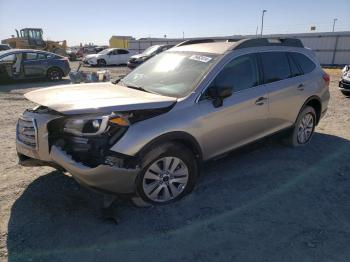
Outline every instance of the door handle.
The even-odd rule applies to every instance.
[[[267,100],[267,98],[265,97],[259,97],[255,102],[256,105],[261,105],[265,104],[265,100]]]
[[[304,89],[304,84],[300,83],[302,84],[299,84],[297,88],[299,91],[303,91]]]

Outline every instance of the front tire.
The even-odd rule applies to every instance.
[[[138,196],[143,200],[151,204],[158,205],[167,204],[180,199],[192,190],[194,186],[198,171],[198,163],[193,153],[186,147],[178,144],[168,143],[154,148],[147,152],[142,158],[142,168],[136,180],[137,192]]]
[[[293,147],[302,146],[306,145],[307,144],[311,141],[316,125],[316,113],[313,107],[310,106],[306,106],[301,112],[298,117],[296,122],[293,128],[289,134],[285,141],[286,144]]]
[[[57,68],[52,68],[48,70],[47,74],[47,78],[51,81],[58,81],[62,80],[63,74],[61,70]]]
[[[98,67],[105,67],[106,65],[106,61],[103,59],[99,59],[97,62]]]

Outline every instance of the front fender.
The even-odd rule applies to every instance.
[[[161,115],[132,124],[120,140],[109,149],[109,150],[131,156],[137,156],[142,151],[147,149],[151,145],[155,143],[162,143],[177,140],[186,141],[198,155],[199,158],[202,158],[202,147],[196,138],[198,133],[198,124],[193,120],[193,116],[186,111],[172,109],[171,111]]]

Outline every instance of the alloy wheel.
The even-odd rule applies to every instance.
[[[103,60],[99,60],[98,62],[98,66],[101,67],[105,67],[106,66],[106,62]]]
[[[298,129],[297,137],[298,141],[300,144],[304,144],[308,142],[311,137],[312,134],[314,129],[314,118],[312,114],[310,113],[306,114],[305,114],[300,123]]]
[[[57,70],[52,70],[51,72],[50,70],[49,76],[50,80],[60,80],[61,76],[60,72]]]
[[[144,193],[150,200],[157,202],[167,202],[175,198],[181,194],[185,189],[188,182],[189,176],[189,172],[188,168],[184,162],[180,158],[174,157],[164,157],[157,160],[150,165],[146,171],[144,176],[142,185]]]

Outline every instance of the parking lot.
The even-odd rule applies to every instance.
[[[171,205],[147,208],[136,208],[127,200],[121,199],[113,206],[120,221],[119,225],[104,219],[101,212],[102,197],[80,186],[71,178],[49,167],[26,168],[17,165],[15,145],[15,127],[17,118],[25,109],[34,105],[23,97],[24,93],[34,89],[52,86],[51,82],[38,81],[0,86],[0,173],[0,261],[7,261],[136,261],[186,261],[262,261],[306,261],[350,261],[350,248],[350,99],[339,92],[337,88],[340,73],[340,69],[328,69],[331,79],[330,91],[331,98],[327,115],[320,123],[310,145],[298,148],[289,148],[282,145],[278,139],[270,138],[236,151],[226,157],[204,164],[198,183],[193,192],[182,200]],[[108,67],[114,77],[128,73],[127,67]],[[70,84],[67,78],[56,84]],[[78,62],[73,62],[70,67],[77,68]],[[83,66],[82,70],[98,70]]]

